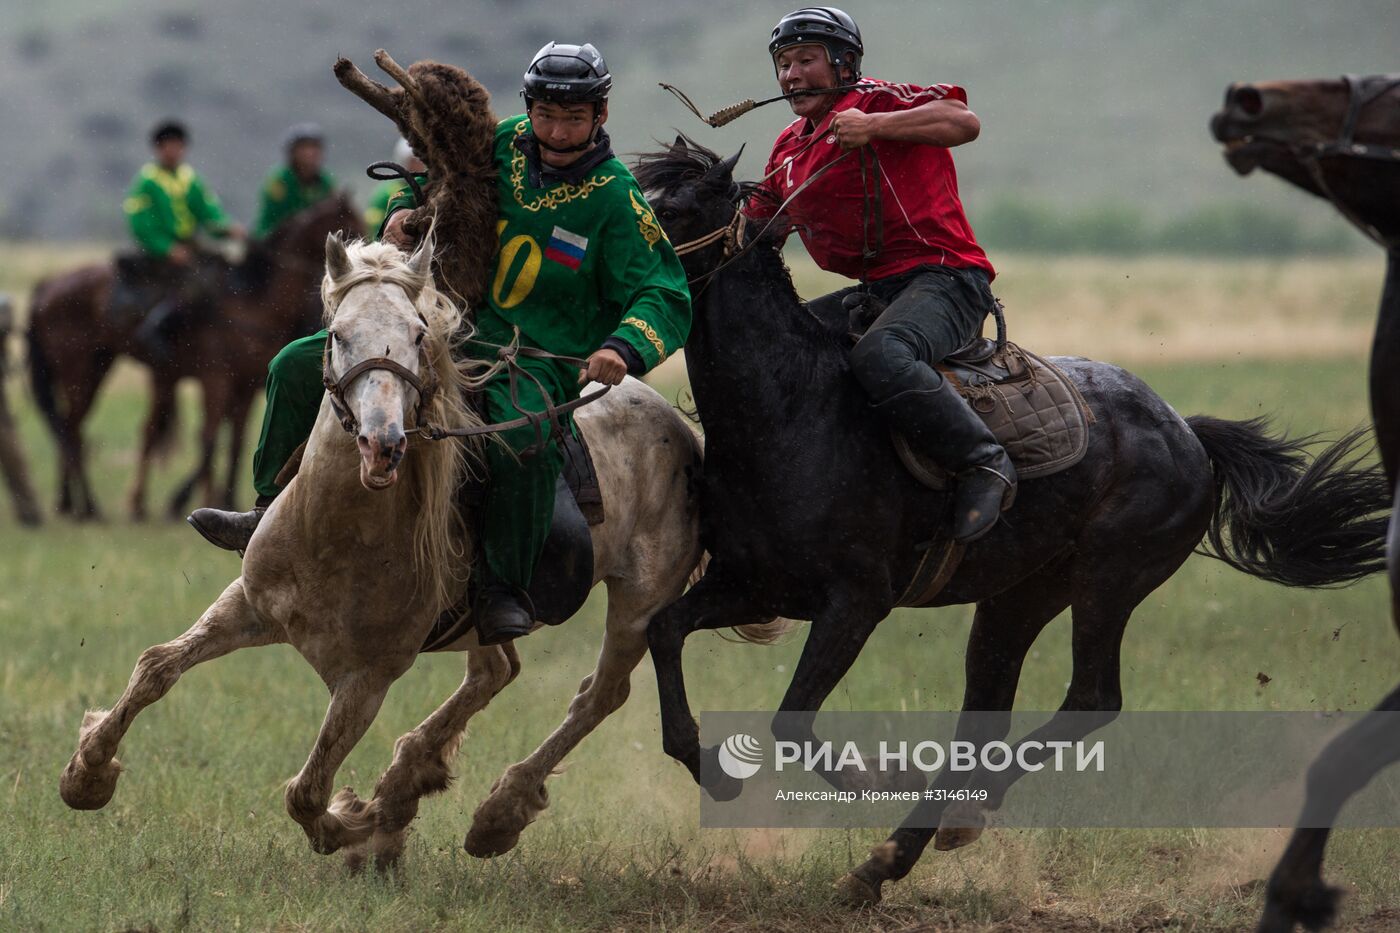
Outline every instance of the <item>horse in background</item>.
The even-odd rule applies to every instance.
[[[1379,452],[1389,488],[1396,491],[1396,506],[1400,507],[1400,321],[1400,74],[1236,84],[1227,89],[1224,105],[1211,119],[1211,132],[1225,147],[1225,160],[1242,176],[1260,168],[1327,202],[1387,252],[1387,270],[1371,353],[1369,375],[1370,402]],[[1324,884],[1321,874],[1329,830],[1345,802],[1384,768],[1400,760],[1400,689],[1398,685],[1369,715],[1327,746],[1308,770],[1308,794],[1296,830],[1267,884],[1265,909],[1258,929],[1270,933],[1293,930],[1296,923],[1315,931],[1333,923],[1340,891]],[[1392,509],[1387,551],[1392,621],[1400,627],[1400,522]]]
[[[182,517],[197,485],[204,483],[206,502],[231,508],[240,470],[248,412],[265,379],[267,363],[284,344],[307,331],[307,320],[314,320],[324,239],[331,232],[361,233],[363,222],[343,192],[295,215],[249,252],[248,266],[261,271],[257,282],[224,293],[212,311],[187,321],[174,338],[177,351],[170,359],[155,360],[133,337],[139,320],[113,320],[107,310],[116,274],[112,264],[94,264],[41,281],[34,288],[27,331],[31,380],[35,399],[59,448],[58,511],[84,520],[102,517],[88,478],[82,429],[100,387],[118,356],[126,354],[152,370],[152,399],[142,436],[139,461],[127,498],[132,518],[146,518],[146,487],[152,461],[173,439],[178,420],[176,386],[181,378],[193,378],[202,386],[202,423],[198,464],[168,505],[171,517]],[[222,488],[215,489],[214,460],[220,430],[229,427],[228,470]]]
[[[27,464],[17,430],[10,411],[6,387],[8,367],[8,344],[14,321],[13,303],[9,295],[0,294],[0,468],[10,492],[17,519],[23,526],[37,526],[43,522],[37,496],[30,481]]]
[[[462,605],[472,551],[473,518],[454,509],[459,483],[480,457],[480,448],[408,435],[424,423],[452,427],[481,424],[465,403],[463,389],[484,382],[486,363],[453,361],[451,349],[470,334],[457,309],[432,285],[430,240],[409,260],[388,244],[343,244],[333,237],[327,245],[326,308],[333,341],[327,368],[332,379],[369,364],[342,389],[352,435],[326,396],[295,477],[270,506],[246,552],[242,573],[184,636],[144,651],[122,697],[111,710],[86,713],[77,751],[60,779],[61,795],[71,808],[98,809],[111,799],[121,768],[117,748],[138,712],[163,697],[189,667],[245,647],[291,643],[331,690],[329,709],[311,754],[286,789],[286,808],[322,855],[344,849],[353,868],[372,855],[382,868],[398,860],[421,798],[445,789],[468,720],[519,674],[520,662],[513,643],[481,648],[472,627],[438,650],[467,651],[466,679],[439,709],[396,743],[393,760],[368,801],[346,788],[331,798],[336,771],[373,721],[389,687],[414,664],[442,611]],[[630,674],[647,651],[646,629],[653,613],[676,598],[702,563],[698,509],[691,478],[701,458],[700,442],[679,414],[654,390],[631,378],[579,412],[576,421],[589,438],[607,519],[591,528],[593,583],[607,583],[607,617],[597,669],[582,682],[564,721],[528,758],[508,769],[476,812],[465,848],[478,857],[504,853],[548,802],[544,784],[568,752],[628,697]],[[769,640],[786,625],[774,622],[740,631],[750,641]]]

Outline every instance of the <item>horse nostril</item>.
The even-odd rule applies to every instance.
[[[1264,109],[1264,102],[1262,94],[1256,87],[1246,85],[1236,89],[1233,96],[1235,106],[1244,116],[1255,118],[1261,115]]]
[[[373,448],[369,439],[364,433],[357,436],[357,446],[362,457],[370,457],[373,453]]]

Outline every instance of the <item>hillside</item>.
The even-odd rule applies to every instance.
[[[560,5],[542,0],[403,1],[392,8],[362,2],[239,0],[199,4],[184,0],[125,0],[120,6],[84,0],[45,4],[0,0],[0,152],[8,177],[0,193],[0,233],[50,238],[103,237],[121,233],[120,193],[146,154],[145,131],[160,115],[181,114],[194,128],[192,158],[239,217],[250,217],[259,178],[277,157],[281,132],[294,121],[313,119],[324,125],[331,137],[330,162],[343,181],[364,192],[363,164],[387,156],[393,139],[386,122],[337,86],[329,69],[339,52],[370,68],[373,48],[385,46],[402,62],[431,56],[463,64],[493,89],[500,114],[516,110],[519,75],[533,50],[551,38],[590,37],[605,52],[618,82],[610,128],[620,150],[633,151],[679,127],[724,151],[749,143],[741,169],[756,174],[769,141],[789,117],[777,104],[719,131],[704,128],[655,85],[659,79],[679,84],[707,109],[773,92],[765,45],[771,24],[793,4],[714,0],[702,5],[617,0]],[[1251,202],[1305,215],[1315,226],[1336,222],[1272,181],[1235,179],[1208,138],[1205,123],[1230,80],[1395,70],[1400,29],[1393,0],[1356,0],[1323,5],[1297,0],[1184,3],[994,0],[975,3],[899,1],[850,8],[866,32],[868,72],[903,80],[962,83],[985,126],[981,140],[958,154],[960,177],[975,220],[988,204],[1026,199],[1071,210],[1090,202],[1138,205],[1161,219],[1217,202]]]

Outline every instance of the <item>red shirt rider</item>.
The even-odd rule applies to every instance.
[[[778,82],[797,118],[776,139],[761,190],[748,200],[750,217],[771,216],[780,206],[819,267],[862,280],[860,284],[808,302],[816,317],[838,321],[855,310],[858,328],[879,313],[850,353],[850,371],[869,399],[871,411],[918,450],[957,477],[952,504],[952,538],[968,544],[988,533],[1014,498],[1017,473],[1004,448],[934,366],[980,333],[985,319],[996,303],[988,285],[995,272],[975,239],[961,206],[950,148],[976,139],[981,123],[967,107],[964,90],[950,85],[916,86],[860,77],[864,44],[854,19],[835,7],[806,7],[785,15],[773,29],[769,46]]]
[[[831,125],[840,112],[850,110],[879,114],[907,111],[932,101],[951,99],[967,103],[964,89],[946,83],[923,87],[862,77],[855,88],[841,96],[816,123],[799,116],[776,139],[765,170],[765,186],[776,200],[752,198],[746,211],[753,219],[765,219],[795,190],[821,172],[785,209],[818,267],[852,278],[882,279],[926,264],[981,268],[993,279],[994,269],[974,237],[959,196],[955,166],[948,148],[874,137],[868,144],[879,158],[883,238],[880,253],[866,267],[861,258],[867,220],[865,192],[873,192],[874,166],[867,160],[864,181],[859,157],[841,148]]]

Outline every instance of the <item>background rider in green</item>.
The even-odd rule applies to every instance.
[[[291,216],[331,196],[334,190],[334,177],[323,167],[324,151],[324,136],[319,126],[313,123],[300,123],[290,128],[284,139],[286,162],[271,171],[265,179],[260,194],[260,208],[253,235],[259,239],[265,238]]]
[[[371,194],[364,215],[365,225],[370,241],[378,239],[378,232],[388,214],[389,205],[394,198],[408,190],[408,185],[401,179],[390,179],[380,183]],[[426,179],[426,166],[413,152],[406,140],[400,138],[395,146],[392,161],[401,166],[418,178],[421,185]]]
[[[244,237],[244,227],[230,220],[215,194],[185,159],[189,134],[182,123],[169,119],[158,124],[151,133],[153,160],[142,167],[134,178],[122,205],[140,254],[134,261],[118,262],[118,288],[114,290],[112,314],[144,313],[151,308],[134,336],[156,359],[169,355],[164,336],[177,311],[189,308],[207,297],[192,273],[198,257],[192,241],[199,230],[214,236]],[[144,300],[151,294],[134,280],[158,283],[167,296],[152,309]]]
[[[465,354],[494,360],[496,346],[511,342],[518,328],[521,344],[588,360],[584,370],[561,361],[520,358],[518,362],[549,391],[546,399],[525,379],[519,385],[522,409],[537,412],[577,397],[585,381],[617,385],[626,374],[641,375],[681,348],[690,331],[690,299],[682,267],[629,170],[614,156],[604,128],[611,77],[595,47],[550,43],[537,53],[523,79],[527,113],[501,121],[495,139],[499,205],[499,249],[493,283],[484,306],[474,309],[478,336],[460,349]],[[548,532],[562,455],[552,439],[541,451],[525,452],[538,438],[527,426],[499,434],[502,444],[487,445],[490,478],[483,507],[482,539],[485,567],[473,614],[482,644],[498,643],[528,632],[534,620],[525,594]],[[321,362],[324,332],[286,346],[269,367],[268,400],[261,441],[254,463],[255,485],[264,502],[278,491],[275,475],[310,431],[322,397]],[[261,513],[230,513],[206,508],[191,515],[191,524],[214,543],[233,549],[245,547]],[[487,385],[483,395],[484,417],[492,423],[516,418],[505,374]],[[387,241],[406,247],[401,226],[413,199],[409,195],[393,201],[382,234]]]

